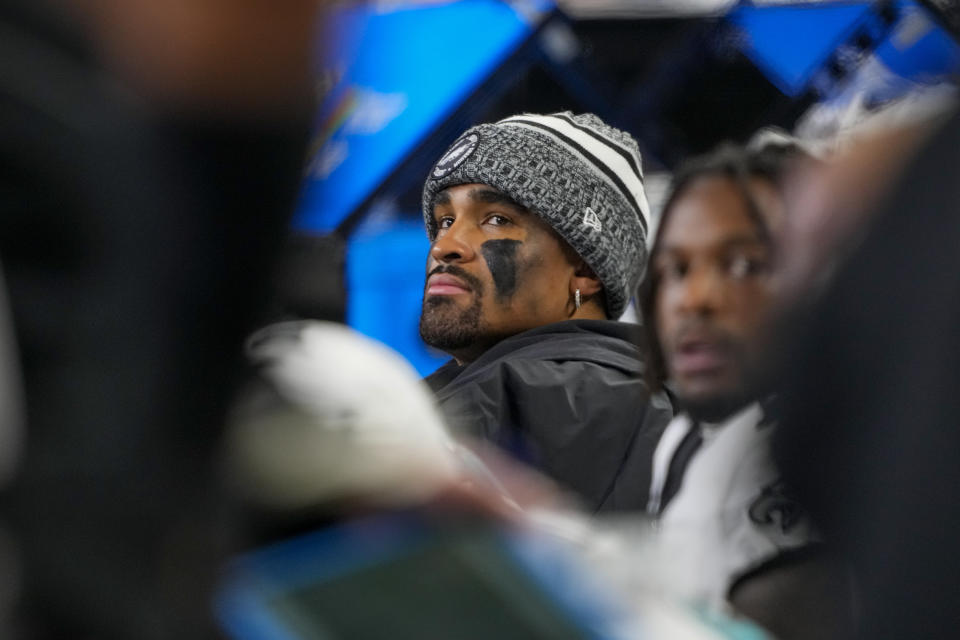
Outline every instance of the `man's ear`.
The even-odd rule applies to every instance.
[[[603,286],[601,282],[594,272],[583,260],[578,258],[574,266],[574,273],[571,279],[571,296],[575,290],[579,289],[582,297],[586,298],[594,295],[602,290]]]

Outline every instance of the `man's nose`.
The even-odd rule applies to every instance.
[[[433,259],[442,263],[466,262],[472,260],[475,256],[473,245],[469,237],[469,231],[466,225],[456,221],[446,229],[440,230],[431,247],[430,254]]]
[[[691,270],[683,284],[679,301],[682,309],[688,312],[700,314],[709,314],[717,311],[722,304],[724,296],[724,285],[722,276],[717,269],[706,267]]]

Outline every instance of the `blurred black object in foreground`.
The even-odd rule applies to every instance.
[[[311,319],[345,323],[347,314],[346,275],[346,241],[340,234],[316,235],[299,233],[290,235],[281,253],[276,279],[277,314],[284,318]]]
[[[827,538],[839,543],[854,565],[862,598],[861,638],[955,638],[960,618],[956,600],[960,587],[960,556],[955,533],[960,526],[958,453],[960,449],[960,263],[960,183],[955,179],[960,150],[960,116],[955,116],[919,152],[881,206],[867,234],[820,300],[806,314],[799,341],[787,361],[784,389],[789,391],[778,453],[784,473],[819,519]]]
[[[208,613],[207,591],[224,531],[218,519],[209,462],[240,353],[241,338],[253,325],[299,179],[310,110],[290,108],[282,117],[259,117],[251,110],[233,119],[228,112],[161,117],[155,105],[130,97],[71,29],[37,4],[5,2],[0,10],[0,249],[22,361],[28,418],[26,449],[19,476],[5,494],[2,515],[19,548],[22,597],[15,625],[23,637],[120,638],[203,637]]]

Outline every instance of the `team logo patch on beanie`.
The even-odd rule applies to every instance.
[[[476,133],[464,137],[453,145],[441,159],[436,164],[431,174],[431,178],[435,180],[441,179],[448,175],[464,162],[477,148],[479,141],[479,137]]]

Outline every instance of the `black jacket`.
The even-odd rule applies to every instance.
[[[456,432],[492,441],[523,461],[534,466],[581,496],[587,508],[595,511],[644,509],[647,502],[653,449],[674,411],[665,395],[652,395],[642,378],[644,367],[636,344],[637,326],[613,321],[575,320],[546,325],[502,340],[475,361],[462,367],[451,361],[426,378],[450,427]]]

